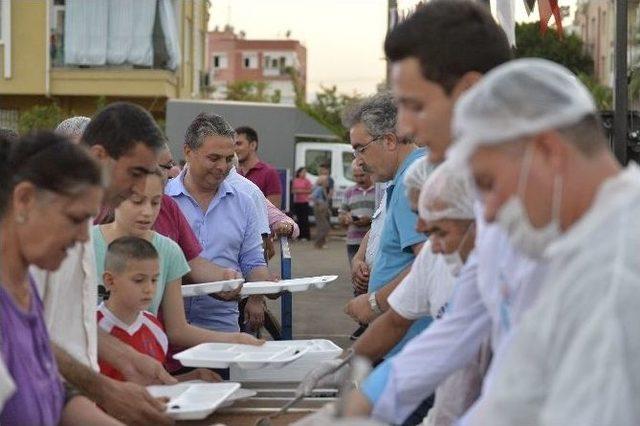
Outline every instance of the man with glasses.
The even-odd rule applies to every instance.
[[[412,210],[404,188],[404,177],[410,165],[417,160],[424,158],[425,153],[424,149],[417,148],[410,140],[398,138],[396,130],[397,109],[390,95],[382,92],[351,107],[345,115],[344,123],[350,130],[350,138],[354,153],[365,172],[370,174],[373,180],[377,182],[391,181],[387,189],[387,204],[385,220],[380,238],[379,249],[372,268],[369,283],[369,293],[361,295],[351,300],[345,308],[346,313],[360,323],[367,324],[390,307],[386,299],[408,273],[415,258],[426,239],[425,235],[416,231],[417,216]],[[416,322],[405,338],[388,355],[393,355],[410,339],[416,335],[430,323],[429,318]]]

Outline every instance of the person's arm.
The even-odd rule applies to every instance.
[[[371,323],[367,329],[356,341],[352,347],[356,354],[366,357],[374,363],[384,357],[396,344],[400,342],[414,322],[403,317],[396,312],[391,308]]]
[[[130,382],[120,382],[109,378],[98,373],[76,360],[53,342],[52,347],[60,373],[66,381],[75,387],[105,410],[110,415],[122,421],[126,424],[172,424],[171,419],[165,413],[165,404],[154,398],[140,385]]]
[[[269,201],[275,206],[281,206],[282,200],[282,194],[270,194],[272,195],[267,195],[266,198]]]
[[[65,404],[59,424],[62,426],[83,426],[87,425],[96,426],[123,426],[124,424],[110,416],[100,409],[94,402],[83,396],[76,396]]]
[[[226,268],[222,268],[215,264],[199,256],[188,262],[191,271],[185,276],[188,282],[199,283],[236,279],[242,278],[242,274],[232,269]],[[237,300],[240,296],[242,285],[239,285],[237,289],[229,291],[211,294],[211,296],[224,301]]]
[[[259,329],[264,323],[264,313],[265,305],[264,296],[260,295],[249,296],[249,297],[245,306],[245,316],[244,321],[254,330]],[[272,281],[271,276],[267,267],[265,266],[257,266],[251,270],[248,276],[248,281]]]
[[[366,293],[358,296],[349,301],[345,308],[345,313],[350,316],[355,320],[359,322],[368,324],[375,319],[376,315],[371,308],[371,305],[369,301],[370,294]],[[397,275],[389,282],[375,292],[376,301],[381,311],[384,312],[389,309],[388,297],[393,291],[402,281],[411,270],[411,265],[409,265]]]
[[[451,300],[443,317],[432,324],[419,335],[406,344],[400,353],[388,360],[390,371],[385,380],[384,389],[378,400],[373,405],[372,413],[376,419],[388,422],[404,419],[421,403],[425,396],[434,392],[436,387],[453,372],[465,366],[474,359],[484,341],[491,335],[491,318],[478,290],[477,277],[477,259],[473,254],[467,261],[456,282]]]
[[[269,224],[271,229],[272,234],[279,236],[286,236],[296,239],[299,235],[299,227],[293,220],[278,208],[267,198],[266,203]]]
[[[180,280],[174,280],[166,285],[161,305],[165,329],[170,342],[174,345],[185,347],[191,347],[203,343],[215,342],[224,343],[236,343],[258,345],[262,344],[263,342],[245,333],[240,333],[218,332],[194,326],[188,323],[186,319],[180,286]]]

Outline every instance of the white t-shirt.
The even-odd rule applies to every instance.
[[[8,371],[1,357],[0,358],[0,412],[2,411],[5,402],[12,396],[15,391],[15,383],[13,382],[11,374]]]
[[[90,240],[84,244],[78,243],[68,251],[67,256],[57,271],[49,272],[30,266],[30,272],[44,306],[44,317],[51,340],[61,347],[80,362],[98,371],[97,340],[97,326],[96,315],[98,298],[95,259],[92,236],[89,231]]]
[[[451,295],[455,279],[449,270],[442,256],[432,253],[431,244],[428,240],[423,246],[415,260],[409,273],[390,295],[388,299],[389,305],[400,315],[409,320],[416,320],[426,316],[431,316],[435,319],[441,316]]]

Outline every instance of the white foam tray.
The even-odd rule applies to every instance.
[[[167,413],[173,418],[177,420],[198,420],[206,418],[218,408],[240,388],[240,384],[231,382],[213,383],[204,383],[200,382],[194,383],[186,382],[173,385],[160,385],[148,386],[147,389],[152,396],[157,397],[166,397],[170,399],[167,405]]]
[[[329,283],[334,281],[339,277],[336,275],[331,275],[327,276],[321,276],[300,278],[283,280],[276,282],[260,281],[262,282],[248,282],[244,284],[240,294],[244,297],[252,295],[265,294],[275,294],[283,291],[296,292],[300,292],[309,290],[312,287],[320,289]]]
[[[258,370],[247,370],[238,368],[232,365],[230,368],[230,376],[231,380],[241,382],[298,382],[304,378],[308,372],[318,365],[320,361],[328,360],[336,358],[342,353],[342,349],[330,340],[320,339],[313,339],[311,340],[275,341],[270,343],[275,346],[282,345],[293,345],[297,347],[308,347],[307,352],[300,358],[281,368],[266,367]]]
[[[174,355],[175,359],[179,360],[184,366],[208,368],[227,368],[234,366],[244,369],[257,369],[269,366],[274,367],[281,367],[298,359],[308,351],[310,347],[291,344],[286,345],[272,344],[276,342],[267,342],[260,346],[218,343],[207,343],[201,344]]]
[[[211,282],[194,284],[184,285],[181,286],[182,297],[188,297],[197,296],[221,292],[222,291],[229,291],[237,289],[244,281],[244,279],[234,279],[232,280],[228,280]]]

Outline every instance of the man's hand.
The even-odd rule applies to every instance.
[[[96,402],[110,415],[122,422],[128,425],[147,425],[152,424],[171,425],[174,421],[165,413],[167,399],[155,399],[147,392],[145,388],[137,384],[129,382],[120,382],[105,377],[101,391],[100,397]]]
[[[241,273],[233,269],[229,268],[226,268],[222,270],[222,281],[229,280],[240,279],[244,278],[243,277]]]
[[[269,260],[275,256],[275,248],[273,240],[270,238],[264,238],[263,241],[264,253],[267,260]]]
[[[362,294],[368,292],[368,286],[370,271],[368,265],[362,260],[355,258],[354,257],[352,265],[352,282],[355,290],[358,294]]]
[[[174,384],[178,381],[171,376],[157,360],[145,354],[132,350],[127,360],[122,363],[119,369],[127,381],[130,381],[144,386],[154,384]]]
[[[265,308],[264,303],[262,296],[250,296],[247,301],[244,311],[244,322],[248,325],[250,329],[255,331],[259,329],[264,323],[264,312]]]
[[[370,295],[366,294],[361,295],[356,297],[349,301],[349,302],[345,307],[345,313],[351,317],[356,321],[361,324],[368,324],[375,319],[376,315],[371,309],[370,304],[368,299]]]
[[[348,226],[353,222],[351,217],[349,213],[340,212],[338,216],[339,223],[343,226],[347,227]]]
[[[274,224],[273,228],[275,236],[275,237],[279,237],[284,236],[290,237],[293,233],[294,228],[292,224],[287,221],[281,221]]]
[[[372,222],[372,218],[367,216],[361,216],[363,217],[359,217],[358,220],[357,220],[353,222],[354,224],[355,225],[359,227],[366,227],[370,226],[371,222]]]
[[[239,287],[234,290],[218,292],[219,293],[214,293],[210,294],[210,296],[216,299],[224,301],[228,301],[239,300],[242,288],[242,284],[240,284]]]
[[[259,346],[264,345],[265,341],[261,339],[258,339],[250,334],[239,332],[240,333],[235,333],[236,335],[233,340],[235,343],[240,344],[244,344],[248,345]]]
[[[339,365],[344,361],[340,358],[322,361],[313,369],[308,373],[300,383],[296,391],[295,395],[298,396],[302,395],[309,396],[315,388],[323,387],[327,387],[331,388],[338,387],[345,381],[349,372],[348,364],[339,369]]]

